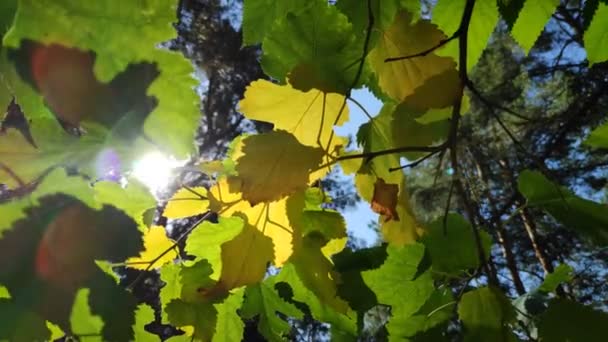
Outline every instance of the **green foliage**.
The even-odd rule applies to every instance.
[[[458,144],[468,137],[459,130],[465,113],[488,101],[475,92],[467,72],[477,65],[497,30],[512,37],[528,55],[560,1],[478,0],[441,0],[427,8],[418,1],[402,0],[277,1],[244,0],[242,17],[244,45],[261,44],[261,65],[272,81],[261,79],[249,84],[238,108],[247,119],[272,124],[266,132],[235,138],[225,159],[207,161],[193,167],[209,175],[206,186],[181,187],[160,210],[151,192],[131,176],[136,159],[152,150],[197,163],[193,148],[200,115],[192,64],[178,53],[160,47],[175,36],[177,1],[155,0],[139,2],[19,0],[0,3],[0,104],[8,108],[0,123],[0,337],[13,341],[47,340],[69,336],[116,341],[153,341],[161,339],[145,329],[160,314],[161,322],[182,329],[186,334],[168,340],[234,341],[244,338],[246,319],[269,341],[288,340],[293,326],[312,320],[328,324],[332,340],[365,339],[371,330],[394,341],[450,338],[447,333],[460,333],[468,341],[513,341],[517,334],[529,333],[541,341],[592,341],[606,335],[606,314],[562,297],[560,284],[573,282],[575,266],[559,265],[537,288],[511,302],[490,276],[490,261],[495,241],[480,225],[499,228],[505,217],[490,210],[476,218],[469,206],[486,209],[487,199],[467,196],[459,187],[470,186],[469,172],[461,172],[458,156],[475,152]],[[526,202],[517,210],[542,210],[569,229],[600,246],[608,244],[608,212],[605,205],[586,199],[559,185],[552,172],[522,171],[516,183]],[[332,203],[319,182],[339,166],[354,178],[358,193],[379,215],[382,245],[354,251],[347,247],[347,228],[343,215],[327,208]],[[417,165],[438,155],[437,178],[449,158],[450,195],[468,203],[466,218],[447,209],[444,216],[430,223],[422,222],[411,207],[406,185],[410,174],[400,171],[405,158]],[[350,97],[354,89],[367,87],[384,100],[382,110],[360,126],[353,151],[347,138],[336,136],[334,128],[349,121],[349,105],[363,106]],[[608,6],[602,2],[587,16],[588,28],[582,32],[589,65],[606,62]],[[138,278],[124,288],[115,266],[160,273],[159,311],[132,298],[133,287],[147,285]],[[188,219],[187,233],[170,240],[164,222],[154,226],[146,216],[157,209],[158,221]],[[585,144],[601,150],[608,147],[605,124],[591,131]],[[384,316],[375,322],[369,317],[374,313]],[[494,232],[504,247],[500,229]]]
[[[528,199],[528,206],[539,207],[545,210],[568,228],[575,230],[595,243],[600,245],[604,245],[608,244],[608,219],[605,206],[598,203],[581,198],[577,196],[570,191],[551,182],[540,173],[531,171],[525,171],[520,175],[519,182],[519,188],[522,194]]]

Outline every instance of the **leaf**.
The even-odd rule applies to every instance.
[[[541,316],[538,326],[540,339],[545,341],[560,342],[599,342],[603,341],[608,333],[608,315],[604,312],[593,309],[587,306],[565,299],[554,299],[550,304],[548,309]]]
[[[217,317],[216,330],[212,340],[214,342],[218,342],[225,341],[229,342],[242,340],[244,331],[244,324],[237,312],[241,307],[243,303],[244,288],[240,288],[229,295],[222,303],[214,305],[218,313]]]
[[[519,15],[512,28],[511,33],[516,42],[523,48],[525,54],[527,55],[541,33],[543,29],[555,11],[560,2],[559,0],[548,0],[546,1],[525,1],[519,13]]]
[[[275,130],[284,130],[294,135],[298,141],[304,145],[316,147],[320,145],[329,152],[333,152],[335,145],[340,142],[334,137],[330,145],[330,138],[333,134],[333,125],[339,126],[348,121],[349,113],[346,105],[344,96],[332,93],[327,94],[317,90],[312,90],[305,92],[295,89],[289,84],[277,85],[265,80],[258,80],[251,83],[246,89],[244,99],[239,102],[240,110],[247,119],[269,122],[273,124]]]
[[[404,102],[397,106],[393,114],[392,129],[392,133],[395,146],[430,146],[444,140],[448,136],[449,128],[449,123],[447,120],[439,121],[427,124],[421,124],[416,120],[423,116],[426,110],[417,110],[409,106],[407,102]],[[402,153],[406,158],[411,159],[420,158],[427,153],[415,152]]]
[[[0,207],[0,217],[3,217],[0,221],[0,238],[6,230],[10,229],[11,225],[16,221],[27,217],[26,209],[40,204],[40,199],[46,195],[61,193],[77,198],[89,206],[100,208],[99,204],[94,200],[92,191],[87,182],[80,177],[68,176],[62,168],[49,173],[34,190],[27,196],[4,203]]]
[[[353,29],[346,16],[341,13],[335,6],[329,5],[325,0],[311,0],[309,6],[295,14],[289,13],[275,22],[263,41],[263,53],[261,63],[266,74],[282,82],[291,71],[289,79],[294,88],[306,91],[315,88],[326,92],[347,93],[357,74],[363,47],[362,37],[355,35]]]
[[[502,19],[504,19],[508,26],[509,30],[511,30],[524,4],[525,0],[498,0],[497,3]]]
[[[205,213],[208,209],[209,202],[206,198],[207,190],[203,187],[196,187],[191,189],[183,188],[177,191],[168,201],[162,216],[172,219],[177,219],[190,217]]]
[[[182,286],[180,274],[181,269],[180,265],[174,264],[168,264],[163,266],[160,270],[160,278],[165,284],[160,290],[159,296],[161,309],[161,323],[165,324],[168,323],[168,319],[167,314],[165,310],[166,306],[174,299],[179,299],[181,295],[181,290]]]
[[[135,319],[135,325],[133,326],[134,336],[134,341],[160,341],[160,337],[145,330],[145,325],[151,323],[155,320],[154,315],[154,310],[149,305],[145,304],[141,304],[136,308]]]
[[[293,292],[293,300],[304,303],[308,306],[313,318],[319,321],[329,323],[338,330],[347,334],[355,335],[356,331],[356,322],[346,315],[336,310],[331,305],[327,305],[310,289],[306,285],[301,278],[294,264],[286,263],[275,280],[278,283],[283,282],[288,283]]]
[[[453,67],[454,63],[451,58],[439,57],[432,53],[422,57],[408,59],[392,62],[384,62],[388,58],[407,56],[422,52],[437,45],[446,36],[428,21],[422,20],[411,24],[411,15],[406,12],[401,12],[396,15],[395,20],[389,28],[382,32],[382,36],[375,48],[371,50],[368,58],[371,66],[378,77],[379,84],[383,91],[395,100],[401,101],[411,94],[429,78]]]
[[[495,1],[479,1],[475,3],[469,24],[467,39],[467,71],[472,70],[479,60],[498,22],[499,16],[499,12]],[[446,35],[450,36],[457,31],[465,8],[466,0],[440,0],[433,9],[432,16],[432,22],[438,26]],[[437,55],[451,57],[459,64],[459,46],[458,39],[454,39],[443,47],[437,51]]]
[[[379,246],[353,251],[350,249],[345,249],[332,257],[335,266],[335,270],[339,272],[341,281],[337,287],[338,295],[343,298],[348,302],[349,306],[358,312],[366,312],[378,304],[375,293],[364,283],[361,271],[379,268],[384,262],[387,256],[386,250],[386,246]]]
[[[384,29],[390,25],[393,21],[395,16],[400,8],[406,9],[413,14],[412,20],[417,20],[420,12],[420,3],[416,1],[388,0],[372,0],[371,5],[374,21],[374,29]],[[362,34],[367,30],[368,22],[368,12],[367,1],[349,0],[340,0],[335,4],[343,13],[347,15],[356,32]]]
[[[273,259],[272,240],[265,236],[254,227],[245,224],[241,217],[232,217],[226,218],[220,217],[218,223],[214,224],[206,221],[193,230],[188,238],[185,249],[188,254],[195,256],[195,260],[205,259],[211,264],[213,271],[211,278],[218,281],[225,291],[235,288],[260,281],[264,276],[268,265]]]
[[[608,4],[600,2],[598,7],[589,26],[585,32],[583,37],[584,45],[590,65],[608,60],[608,54],[603,47],[608,43],[607,33],[608,31],[607,27],[608,13]]]
[[[598,148],[608,149],[608,124],[604,124],[596,128],[591,132],[589,136],[584,142],[586,145]]]
[[[378,178],[374,186],[374,193],[371,202],[371,207],[373,211],[381,215],[383,215],[385,222],[393,220],[399,221],[399,216],[396,208],[398,200],[399,185],[393,184],[386,184],[382,178]]]
[[[274,288],[273,278],[269,278],[263,282],[246,288],[242,311],[243,318],[250,319],[259,316],[258,329],[263,336],[269,340],[273,341],[282,340],[282,336],[286,335],[291,329],[290,325],[276,313],[297,319],[303,319],[303,314],[293,304],[289,303],[282,299]]]
[[[193,66],[178,53],[156,49],[159,43],[172,39],[176,35],[171,24],[175,21],[176,5],[170,2],[151,2],[144,5],[136,4],[117,4],[110,0],[105,0],[92,4],[69,0],[58,1],[48,6],[32,0],[21,1],[16,15],[14,27],[6,34],[4,41],[5,46],[17,48],[22,40],[29,39],[45,44],[58,43],[66,46],[95,51],[96,58],[94,68],[95,75],[102,82],[108,82],[132,63],[146,61],[156,63],[162,75],[171,75],[171,77],[159,77],[150,85],[149,94],[158,98],[158,106],[152,111],[144,124],[144,132],[161,146],[168,146],[176,156],[183,158],[193,151],[194,128],[199,117],[198,98],[193,88],[197,83],[191,75],[193,71]],[[52,31],[46,30],[49,25],[53,27]],[[106,18],[113,18],[110,25]],[[74,31],[74,25],[82,29]]]
[[[403,324],[408,321],[415,313],[419,311],[431,296],[434,290],[433,280],[430,273],[418,269],[424,254],[424,246],[417,243],[400,247],[388,246],[387,250],[388,256],[385,262],[380,268],[362,272],[363,281],[375,292],[379,303],[391,306],[391,316],[387,328],[391,340],[395,341],[403,339],[404,329]]]
[[[89,304],[93,313],[102,317],[105,322],[102,333],[104,340],[128,340],[132,338],[133,311],[136,305],[134,298],[96,265],[95,260],[106,260],[116,263],[138,254],[142,246],[141,237],[135,222],[119,210],[109,206],[94,210],[74,198],[64,195],[53,195],[40,198],[37,206],[25,210],[26,217],[15,222],[12,230],[6,231],[0,240],[0,259],[12,261],[8,263],[0,263],[0,283],[4,284],[11,294],[11,300],[25,312],[30,312],[61,327],[65,331],[69,331],[70,324],[69,318],[77,291],[84,287],[90,289]]]
[[[432,261],[432,266],[434,271],[453,275],[457,275],[466,270],[477,268],[479,265],[479,256],[477,248],[470,223],[461,216],[457,214],[448,214],[445,228],[443,218],[438,219],[429,225],[427,233],[422,239],[428,251]],[[489,256],[490,249],[492,241],[490,236],[484,231],[479,232],[485,255]]]
[[[134,219],[140,226],[140,230],[145,231],[144,214],[147,210],[156,207],[156,200],[150,192],[144,185],[133,179],[130,179],[128,184],[124,187],[115,182],[105,181],[96,182],[93,188],[95,193],[95,199],[100,203],[108,203],[120,209]]]
[[[551,182],[540,173],[528,170],[526,170],[519,175],[518,186],[519,190],[527,199],[528,206],[539,207],[546,211],[557,220],[561,222],[567,228],[578,232],[590,239],[594,243],[600,245],[604,245],[608,244],[608,213],[605,206],[579,197],[574,194],[567,189],[559,186]]]
[[[195,257],[194,261],[205,259],[210,263],[213,270],[212,279],[218,279],[222,271],[222,263],[221,256],[223,244],[235,238],[243,229],[244,223],[242,219],[237,217],[224,218],[220,217],[218,223],[214,223],[205,221],[198,225],[188,236],[184,250],[190,255]]]
[[[302,212],[302,234],[305,236],[316,232],[321,234],[327,240],[346,237],[346,224],[343,217],[339,212],[327,209],[321,210],[315,210],[309,209]]]
[[[547,275],[542,283],[539,287],[538,290],[548,293],[556,290],[560,283],[569,282],[573,279],[574,275],[573,272],[573,268],[567,264],[560,264],[555,268],[553,272]]]
[[[412,340],[417,341],[418,334],[425,332],[452,318],[453,307],[456,304],[449,289],[435,290],[416,314],[409,316],[400,311],[396,312],[391,319],[389,324],[391,340],[406,339],[414,337]]]
[[[483,287],[468,292],[463,295],[458,306],[458,314],[464,325],[465,331],[465,341],[517,341],[507,324],[516,318],[511,305],[507,298],[503,295],[501,291],[490,287]]]
[[[102,318],[92,313],[88,302],[90,293],[89,289],[82,289],[77,292],[75,299],[74,304],[70,318],[71,326],[71,330],[74,335],[98,335],[96,336],[92,336],[92,340],[102,341],[101,332],[104,325]]]
[[[32,311],[28,311],[9,300],[5,299],[0,299],[0,338],[9,341],[41,341],[48,340],[50,333],[44,319]]]
[[[390,149],[395,147],[392,132],[392,115],[395,109],[395,105],[389,103],[384,105],[378,115],[366,123],[361,125],[357,133],[357,141],[363,149],[363,153],[367,153]],[[396,153],[383,156],[379,156],[371,160],[368,164],[369,171],[389,184],[401,184],[404,175],[400,172],[390,172],[389,169],[399,166],[399,157]],[[362,196],[371,202],[372,193],[367,196]]]
[[[167,311],[169,322],[177,327],[182,328],[192,326],[193,328],[193,338],[199,339],[203,341],[210,341],[215,333],[215,327],[217,320],[217,309],[210,303],[190,303],[182,300],[176,299],[167,304],[165,311]]]
[[[299,230],[298,226],[302,210],[304,206],[303,194],[297,193],[285,199],[269,203],[262,203],[252,206],[246,201],[242,199],[238,188],[239,184],[231,184],[225,178],[218,180],[217,184],[210,189],[209,197],[211,210],[225,217],[234,216],[242,217],[245,222],[254,227],[264,235],[272,239],[274,250],[274,263],[278,266],[282,265],[291,255],[294,241],[294,230]]]
[[[284,17],[289,12],[298,12],[305,8],[310,3],[305,0],[288,0],[284,1],[262,0],[249,0],[243,2],[243,44],[250,45],[261,43],[266,35],[270,30],[274,22],[279,19]]]
[[[143,270],[155,269],[173,261],[178,255],[177,247],[174,241],[168,238],[164,227],[160,226],[152,226],[143,234],[144,247],[144,251],[141,252],[138,257],[130,258],[126,262],[128,267]],[[149,264],[164,252],[164,254],[161,258],[157,260],[151,265]]]
[[[238,174],[237,178],[241,183],[240,190],[244,199],[249,201],[253,205],[263,202],[275,201],[298,191],[306,189],[310,178],[310,173],[320,165],[324,152],[319,148],[312,148],[301,144],[290,134],[284,131],[274,131],[267,133],[251,136],[243,140],[243,151],[244,155],[237,160],[236,170]]]

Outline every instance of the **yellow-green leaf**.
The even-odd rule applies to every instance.
[[[174,242],[167,237],[164,227],[160,226],[154,226],[144,233],[144,246],[145,250],[137,257],[127,259],[128,266],[137,269],[151,269],[161,267],[161,266],[174,260],[178,256],[177,248],[174,244]],[[153,265],[150,265],[151,262],[167,250],[172,249],[159,259],[155,261]]]
[[[177,191],[167,202],[163,215],[164,216],[170,219],[177,219],[189,217],[205,213],[208,209],[209,202],[206,198],[207,190],[203,187],[196,187],[194,188],[183,188]]]
[[[320,165],[324,152],[319,148],[314,148],[303,145],[296,140],[294,136],[284,131],[274,131],[267,133],[248,137],[243,142],[243,156],[237,160],[236,170],[238,174],[237,178],[241,183],[240,189],[243,194],[243,198],[247,200],[253,205],[263,202],[276,201],[295,192],[306,188],[310,179],[309,175]]]

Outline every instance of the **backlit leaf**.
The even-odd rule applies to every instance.
[[[528,199],[528,205],[542,208],[563,224],[566,228],[574,230],[584,235],[593,242],[599,245],[604,245],[608,244],[608,213],[606,206],[577,196],[569,190],[551,182],[539,172],[526,170],[519,175],[518,186],[521,193]]]
[[[103,320],[98,316],[92,313],[88,302],[90,293],[89,289],[82,289],[77,292],[70,318],[72,333],[76,335],[92,335],[90,340],[98,341],[102,341],[101,335],[101,331],[104,324]]]
[[[403,100],[410,95],[429,78],[454,67],[453,59],[445,57],[439,57],[432,53],[422,57],[413,58],[390,62],[385,62],[385,58],[408,56],[422,52],[438,44],[446,36],[428,21],[422,20],[411,24],[411,15],[406,12],[400,12],[390,27],[383,32],[379,42],[369,55],[369,61],[373,69],[378,76],[380,88],[392,98],[398,101]]]
[[[168,201],[162,216],[172,219],[184,218],[194,216],[205,213],[208,207],[208,200],[205,198],[207,191],[204,187],[197,187],[193,188],[182,188],[175,193]]]
[[[584,34],[584,43],[587,54],[587,58],[591,64],[602,62],[608,59],[608,53],[605,48],[606,44],[608,44],[608,4],[600,2],[599,6],[596,11],[590,24]]]
[[[560,283],[567,282],[571,281],[574,276],[573,272],[574,272],[573,268],[567,264],[559,264],[554,270],[554,271],[546,276],[543,282],[538,289],[541,291],[549,293],[550,292],[554,292]]]
[[[301,144],[290,134],[284,131],[275,131],[258,135],[251,136],[243,140],[243,151],[244,155],[237,160],[236,170],[239,174],[235,178],[242,183],[240,187],[244,199],[255,205],[261,202],[275,201],[298,191],[306,189],[310,179],[309,174],[320,165],[324,152],[319,148],[312,148]]]
[[[253,82],[247,87],[244,98],[239,104],[240,109],[246,118],[273,123],[275,130],[284,130],[294,135],[299,142],[305,145],[316,147],[321,145],[324,149],[328,147],[333,131],[334,123],[339,126],[347,121],[349,116],[348,108],[345,104],[344,96],[332,93],[326,94],[318,90],[312,90],[305,92],[295,89],[290,84],[278,85],[265,80],[259,80]],[[328,152],[333,152],[335,144],[329,146]],[[335,136],[332,142],[336,142]]]
[[[164,227],[160,226],[152,226],[143,234],[144,244],[144,251],[142,251],[138,257],[131,258],[127,260],[128,266],[136,269],[145,270],[158,268],[165,264],[173,261],[178,256],[178,252],[174,242],[168,238]],[[164,253],[165,254],[151,265],[151,262]]]
[[[517,341],[507,324],[515,319],[515,313],[510,303],[503,293],[497,289],[489,287],[484,287],[465,293],[462,297],[458,306],[458,314],[464,325],[465,331],[465,341]]]
[[[527,54],[533,46],[546,24],[553,14],[560,2],[559,0],[548,0],[544,1],[525,1],[523,8],[519,11],[519,15],[512,28],[511,33],[516,42],[524,49],[525,54]]]

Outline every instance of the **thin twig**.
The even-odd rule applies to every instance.
[[[157,262],[164,256],[172,250],[177,247],[179,243],[180,243],[200,224],[209,217],[213,213],[210,211],[208,211],[199,219],[194,223],[184,232],[178,237],[170,247],[166,249],[160,254],[149,262],[147,267],[143,270],[133,282],[127,286],[127,290],[132,290],[137,283],[144,277],[145,272],[149,271],[153,266]]]
[[[537,121],[535,120],[516,112],[513,110],[492,101],[483,95],[475,86],[471,80],[467,77],[463,81],[468,89],[485,105],[491,109],[494,108],[498,109],[507,113],[522,120],[530,122]]]
[[[430,152],[427,155],[422,157],[415,161],[402,166],[397,167],[389,168],[389,172],[393,172],[398,170],[402,170],[408,168],[412,168],[417,166],[426,160],[441,152],[441,150],[438,150]]]
[[[404,60],[411,59],[419,57],[423,57],[443,46],[453,40],[459,37],[461,31],[461,27],[457,30],[451,36],[440,41],[434,46],[418,53],[404,56],[387,58],[383,61],[386,63]]]

